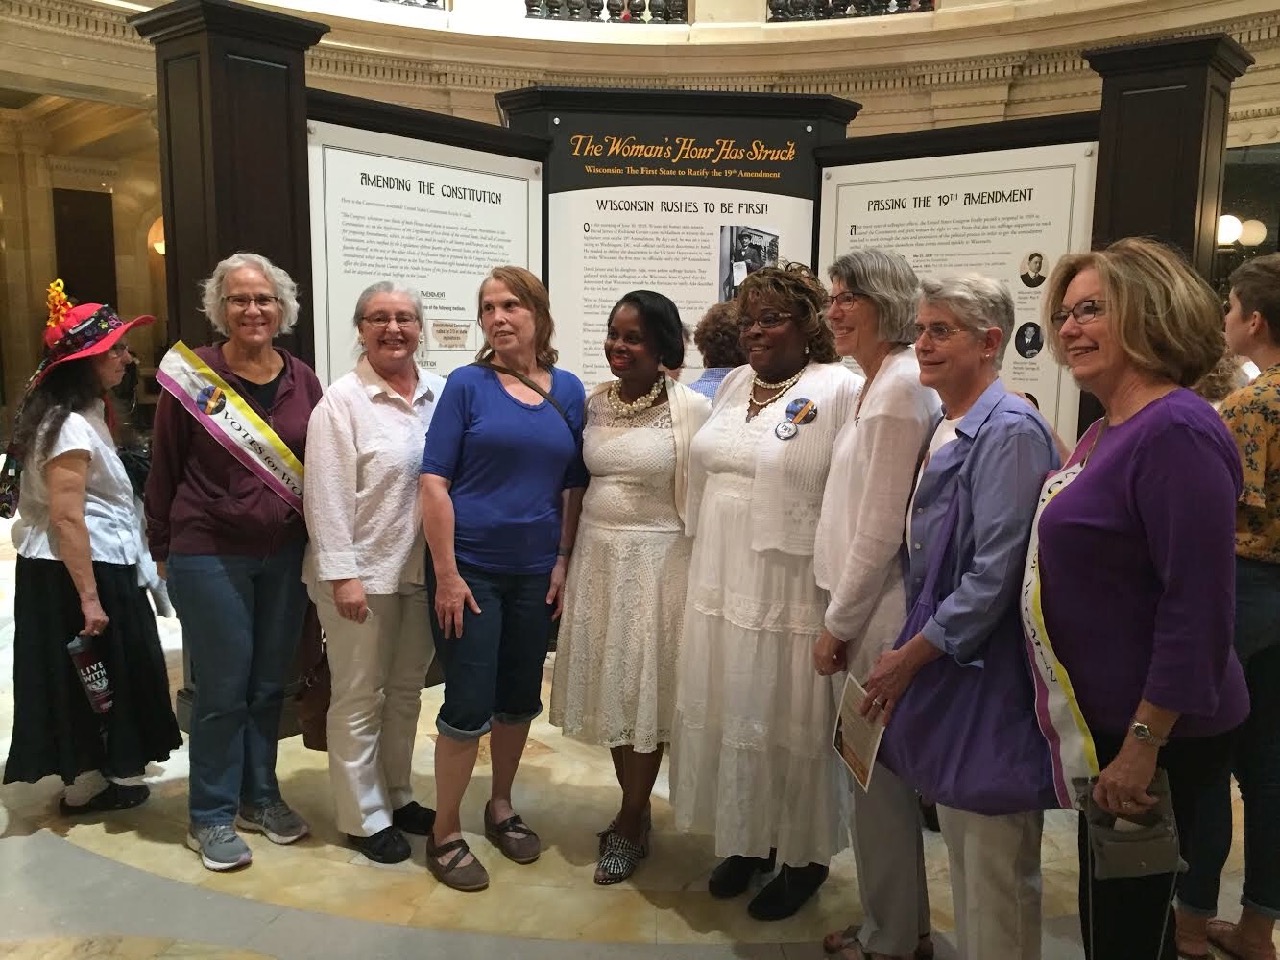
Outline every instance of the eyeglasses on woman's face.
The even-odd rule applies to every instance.
[[[400,328],[417,328],[421,322],[420,318],[410,313],[397,313],[393,314],[381,313],[377,313],[360,318],[363,322],[380,329],[386,328],[394,321]]]
[[[1069,309],[1064,308],[1051,313],[1049,320],[1055,329],[1060,329],[1066,322],[1068,318],[1074,318],[1079,325],[1085,325],[1093,321],[1099,316],[1105,315],[1105,301],[1096,299],[1086,299],[1077,303]]]
[[[738,323],[740,331],[745,333],[757,324],[763,329],[772,329],[780,326],[790,320],[794,319],[792,314],[770,310],[764,310],[757,314],[752,314],[742,311]]]
[[[962,328],[952,326],[939,322],[932,322],[927,324],[915,323],[913,327],[917,340],[926,337],[934,343],[943,343],[949,340],[956,334],[962,332]]]
[[[255,305],[261,310],[268,310],[280,304],[280,298],[276,296],[263,294],[254,295],[239,294],[223,297],[223,302],[228,305],[240,310],[247,310],[250,305]]]
[[[865,292],[857,289],[851,289],[833,295],[830,301],[830,306],[839,307],[843,309],[851,307],[859,298],[869,298]]]

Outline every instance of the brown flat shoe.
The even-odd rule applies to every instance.
[[[461,892],[477,892],[486,889],[489,884],[489,876],[486,869],[473,855],[470,863],[459,865],[471,852],[465,839],[460,838],[435,846],[433,835],[426,836],[426,866],[436,880],[445,885]],[[450,853],[455,854],[442,864],[438,858]]]
[[[1207,933],[1209,942],[1214,946],[1236,960],[1277,960],[1277,954],[1274,944],[1249,944],[1242,941],[1238,926],[1234,923],[1218,920],[1209,920]]]
[[[491,817],[490,806],[486,804],[484,815],[485,836],[491,842],[509,859],[520,864],[529,864],[540,858],[541,844],[539,836],[527,826],[519,815],[515,814],[499,823],[495,823]]]

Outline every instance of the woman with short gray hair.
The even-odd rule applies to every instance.
[[[1029,534],[1044,477],[1060,464],[1050,428],[1030,404],[1007,392],[997,372],[1013,328],[1013,303],[1005,285],[984,276],[968,275],[922,282],[916,324],[920,383],[937,391],[943,410],[931,430],[906,516],[907,549],[906,616],[892,649],[880,654],[865,684],[864,716],[886,724],[875,781],[886,771],[935,802],[949,855],[958,954],[968,959],[1039,960],[1041,947],[1040,848],[1043,811],[1056,805],[1046,740],[1038,727],[1017,606]],[[919,849],[899,855],[918,863]]]
[[[311,415],[307,434],[308,472],[303,499],[309,539],[302,575],[326,633],[332,692],[326,726],[330,778],[338,826],[352,847],[374,862],[393,863],[407,859],[411,852],[405,833],[425,835],[431,831],[435,813],[413,799],[410,774],[424,676],[432,656],[425,575],[425,554],[415,473],[444,379],[419,368],[414,358],[422,337],[422,306],[419,294],[407,284],[380,280],[358,297],[354,318],[361,354],[354,370],[333,383]]]
[[[224,342],[192,349],[179,342],[164,356],[157,377],[163,389],[155,416],[151,466],[145,497],[149,545],[182,623],[184,647],[190,658],[196,686],[190,726],[189,829],[186,842],[209,870],[222,871],[249,864],[253,855],[234,827],[264,833],[274,843],[292,843],[310,832],[307,823],[282,800],[276,774],[277,738],[286,682],[302,627],[307,598],[300,576],[306,530],[303,518],[303,458],[309,418],[323,391],[308,365],[272,343],[297,320],[296,283],[260,254],[237,253],[220,262],[203,285],[205,312]]]
[[[853,416],[842,425],[835,441],[815,543],[815,578],[829,596],[822,633],[814,646],[814,668],[827,677],[846,669],[860,683],[897,636],[906,602],[898,557],[902,541],[902,524],[921,448],[940,408],[937,393],[921,384],[919,367],[912,347],[918,279],[902,255],[874,249],[856,250],[837,259],[828,270],[832,291],[827,317],[839,355],[854,359],[867,377]],[[828,952],[859,948],[872,956],[925,956],[930,948],[928,904],[915,791],[887,770],[879,770],[867,791],[853,790],[853,836],[864,922],[828,936],[823,943]]]

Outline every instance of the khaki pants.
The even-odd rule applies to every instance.
[[[337,613],[330,584],[320,581],[312,597],[325,631],[332,690],[326,725],[331,786],[334,794],[337,826],[346,834],[369,837],[391,825],[391,812],[413,800],[410,776],[424,677],[433,655],[425,585],[402,585],[396,594],[367,596],[369,615],[362,625],[343,618]]]
[[[955,918],[957,952],[961,960],[1038,960],[1041,956],[1041,884],[1040,859],[1043,813],[1038,811],[999,816],[984,816],[938,805],[937,810],[942,833],[948,849]]]

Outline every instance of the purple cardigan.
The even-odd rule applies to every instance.
[[[1243,482],[1237,447],[1212,407],[1187,389],[1179,389],[1104,432],[1080,476],[1047,505],[1039,524],[1043,611],[1048,634],[1072,683],[1086,722],[1096,734],[1124,735],[1140,699],[1182,714],[1171,734],[1176,737],[1211,736],[1237,727],[1249,712],[1242,668],[1233,649],[1235,609],[1235,507]],[[1081,439],[1081,445],[1093,444],[1097,423]]]
[[[169,393],[162,392],[156,413],[152,449],[152,462],[144,497],[150,550],[155,561],[167,560],[170,553],[211,554],[270,556],[286,545],[307,538],[303,518],[220,445]],[[275,401],[270,411],[260,408],[225,364],[220,345],[198,347],[195,352],[265,418],[299,459],[303,459],[309,415],[321,398],[322,388],[314,372],[302,361],[277,347],[285,362]]]

